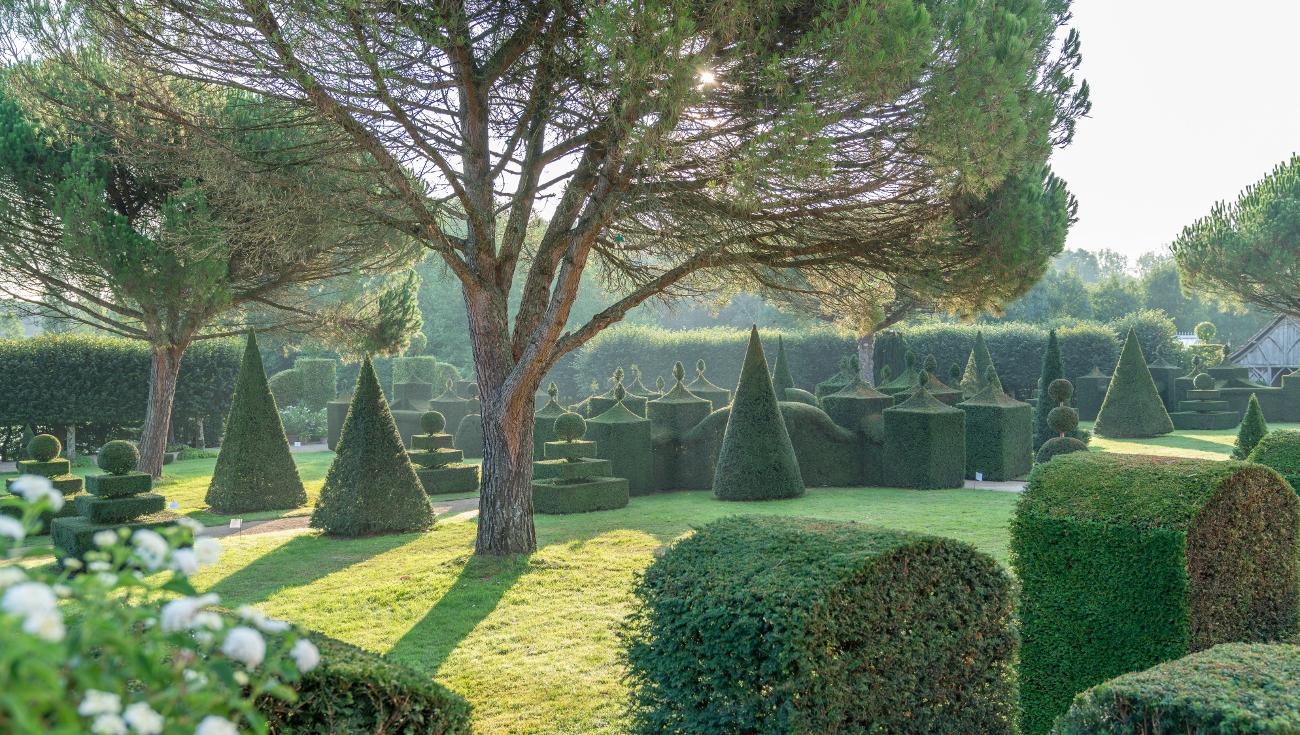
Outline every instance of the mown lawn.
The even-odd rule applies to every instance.
[[[1130,454],[1137,453],[1208,459],[1226,459],[1230,456],[1237,434],[1237,428],[1228,430],[1202,431],[1177,431],[1168,435],[1142,439],[1110,439],[1094,435],[1089,446],[1095,451],[1105,451]],[[1270,429],[1300,429],[1300,424],[1288,423],[1269,424]],[[1094,422],[1081,422],[1079,427],[1091,430]]]

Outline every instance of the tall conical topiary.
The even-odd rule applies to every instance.
[[[793,448],[778,403],[756,327],[751,329],[751,336],[736,390],[732,402],[715,471],[713,487],[715,496],[724,500],[760,500],[796,497],[804,494],[805,489]]]
[[[214,511],[225,514],[297,508],[307,503],[305,490],[292,457],[275,399],[270,390],[255,335],[250,330],[237,380],[221,446],[205,500]]]
[[[430,502],[410,461],[370,359],[366,358],[362,365],[347,417],[342,427],[335,458],[328,471],[310,522],[311,527],[321,529],[330,535],[355,536],[428,530],[433,525],[434,515]]]
[[[1130,328],[1121,355],[1094,425],[1094,431],[1101,436],[1114,437],[1147,437],[1170,433],[1174,427],[1149,371],[1134,329]]]
[[[1034,449],[1036,450],[1045,442],[1056,435],[1051,429],[1047,420],[1048,413],[1056,406],[1048,397],[1048,387],[1053,381],[1064,377],[1064,373],[1056,330],[1049,330],[1048,342],[1043,358],[1037,388],[1037,400],[1034,415]]]
[[[778,400],[786,400],[785,391],[790,388],[794,388],[795,384],[789,368],[786,353],[784,349],[782,337],[778,336],[778,352],[773,364],[772,377],[773,386]]]
[[[984,388],[986,384],[984,379],[993,363],[992,359],[983,336],[982,330],[978,330],[974,346],[969,355],[965,370],[960,381],[960,386],[964,394],[972,396]]]
[[[1239,429],[1232,454],[1232,459],[1245,460],[1263,437],[1267,434],[1269,430],[1256,395],[1252,393]]]

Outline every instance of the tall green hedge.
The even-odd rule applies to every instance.
[[[1300,646],[1229,643],[1136,673],[1125,674],[1087,691],[1078,698],[1053,731],[1054,735],[1134,735],[1164,733],[1183,735],[1263,735],[1300,732]]]
[[[1110,437],[1148,437],[1171,433],[1174,428],[1164,403],[1155,385],[1134,331],[1131,329],[1094,424],[1094,430],[1098,435]]]
[[[337,361],[331,358],[311,358],[301,357],[296,360],[294,369],[301,374],[302,405],[314,411],[322,410],[337,396]]]
[[[849,523],[792,517],[732,516],[712,523],[678,542],[652,563],[633,589],[638,603],[625,632],[626,657],[633,696],[632,731],[638,735],[744,733],[752,735],[803,733],[888,733],[892,735],[996,735],[1013,732],[1015,697],[1012,669],[1017,640],[1012,629],[1012,582],[995,561],[960,542]]]
[[[226,427],[225,436],[205,498],[214,511],[225,514],[296,508],[307,502],[305,490],[292,457],[277,405],[268,385],[255,335],[250,332]]]
[[[1137,671],[1226,641],[1276,641],[1294,634],[1297,623],[1297,524],[1300,519],[1297,496],[1272,469],[1245,463],[1079,452],[1060,456],[1034,467],[1011,524],[1013,565],[1022,587],[1020,613],[1022,644],[1020,664],[1022,727],[1024,735],[1043,735],[1079,692],[1123,673]]]

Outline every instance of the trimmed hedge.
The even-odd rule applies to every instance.
[[[1101,436],[1121,438],[1155,436],[1170,433],[1175,429],[1153,380],[1134,331],[1130,331],[1094,425],[1094,432]]]
[[[1117,675],[1150,667],[1223,642],[1279,640],[1295,633],[1298,609],[1296,542],[1300,500],[1271,469],[1244,463],[1078,452],[1035,466],[1011,524],[1013,565],[1022,587],[1020,614],[1022,645],[1020,663],[1022,730],[1025,735],[1045,734],[1077,693]]]
[[[974,480],[978,472],[984,480],[993,481],[1011,480],[1029,472],[1032,466],[1032,428],[1033,408],[1027,404],[1011,398],[993,384],[989,384],[967,400],[956,405],[965,413],[965,433],[966,477]]]
[[[1300,485],[1300,431],[1292,430],[1272,430],[1260,439],[1248,456],[1248,461],[1265,465],[1278,472],[1295,487]]]
[[[471,735],[471,707],[460,695],[440,685],[428,676],[346,643],[314,633],[311,638],[321,652],[321,664],[291,686],[297,694],[297,701],[290,703],[269,696],[258,699],[257,708],[267,719],[270,732],[279,735],[350,735],[354,733],[389,733],[399,735]]]
[[[307,503],[307,496],[293,459],[275,400],[269,389],[255,335],[249,331],[244,358],[226,426],[225,436],[204,501],[217,513],[226,514],[297,508]]]
[[[586,436],[597,443],[597,457],[611,460],[611,476],[626,479],[631,495],[645,495],[653,492],[653,466],[651,432],[651,422],[635,413],[626,406],[623,400],[619,400],[613,407],[586,421]]]
[[[876,732],[894,735],[994,735],[1013,732],[1015,701],[1013,663],[1017,642],[1012,626],[1012,582],[995,561],[960,542],[850,523],[791,517],[733,516],[709,524],[676,543],[649,567],[633,589],[638,603],[623,634],[634,705],[632,731],[638,735],[739,733],[762,734]]]
[[[330,358],[309,358],[301,357],[296,360],[294,369],[301,374],[302,405],[312,410],[317,411],[324,409],[329,401],[334,400],[337,394],[337,360]]]
[[[1300,732],[1300,646],[1229,643],[1139,672],[1123,675],[1087,691],[1076,699],[1072,707],[1053,730],[1054,735],[1139,735],[1145,733],[1177,733],[1181,735],[1265,735]]]
[[[268,386],[276,400],[277,405],[285,407],[302,405],[303,401],[303,374],[295,368],[278,372],[268,378]]]
[[[942,403],[921,387],[905,401],[883,411],[885,442],[885,483],[892,487],[931,488],[959,487],[963,486],[966,469],[965,430],[966,414],[961,410]]]

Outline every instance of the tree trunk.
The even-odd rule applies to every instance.
[[[859,359],[859,375],[866,383],[874,385],[874,332],[870,332],[857,336],[857,348]]]
[[[148,401],[139,449],[141,456],[139,470],[148,473],[156,479],[161,477],[164,456],[170,431],[173,402],[182,359],[187,345],[158,346],[153,346]]]
[[[531,492],[533,452],[533,400],[530,393],[520,410],[503,412],[489,410],[488,406],[500,405],[499,401],[485,401],[482,418],[484,440],[479,518],[475,548],[477,554],[499,555],[529,553],[536,551],[536,539]]]
[[[65,442],[65,457],[74,463],[77,458],[76,441],[76,424],[69,424],[66,429]]]

